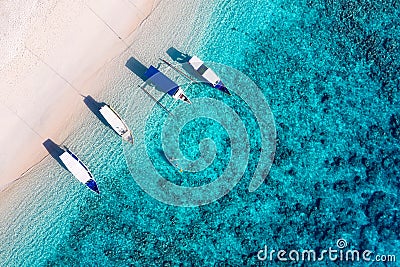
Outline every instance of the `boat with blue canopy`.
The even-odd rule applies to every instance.
[[[191,102],[185,94],[185,93],[181,87],[161,72],[156,68],[152,66],[150,66],[144,74],[153,85],[159,90],[163,92],[168,94],[175,99],[180,100],[186,103],[191,104]]]

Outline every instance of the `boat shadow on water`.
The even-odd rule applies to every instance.
[[[144,81],[148,80],[147,79],[145,72],[149,69],[136,59],[132,57],[126,62],[125,66],[134,73],[141,79]]]
[[[172,60],[182,64],[187,63],[190,59],[191,58],[190,55],[186,54],[182,52],[181,52],[175,48],[174,47],[170,47],[166,52],[171,58]]]
[[[111,126],[102,115],[99,110],[103,106],[107,104],[103,102],[98,102],[91,96],[89,95],[84,98],[84,102],[89,109],[102,123],[108,127],[113,130]]]
[[[61,161],[60,157],[65,151],[61,148],[55,143],[50,139],[48,139],[42,143],[43,145],[49,153],[51,157],[53,157],[59,164],[61,166],[66,170],[69,171],[62,161]]]
[[[135,74],[144,82],[147,84],[148,84],[148,78],[145,73],[150,69],[145,66],[139,61],[133,57],[132,57],[126,62],[125,66]],[[157,65],[156,69],[159,69],[161,63]]]

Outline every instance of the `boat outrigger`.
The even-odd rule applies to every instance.
[[[185,94],[185,93],[179,85],[174,82],[166,76],[156,68],[152,66],[150,66],[148,70],[144,73],[148,80],[157,87],[157,89],[168,94],[174,98],[182,101],[186,103],[191,104],[191,102]]]
[[[219,77],[216,74],[213,70],[204,65],[204,63],[202,60],[195,56],[193,56],[188,62],[199,75],[203,78],[213,87],[229,95],[231,95],[231,94],[226,87]]]
[[[130,130],[126,124],[114,109],[112,109],[109,105],[105,104],[104,105],[100,107],[99,111],[104,118],[116,133],[122,137],[122,139],[133,144],[133,138],[132,134]]]
[[[98,187],[91,173],[85,165],[79,160],[77,156],[76,156],[64,146],[64,151],[59,157],[65,166],[80,182],[84,184],[90,189],[98,194],[100,194]]]

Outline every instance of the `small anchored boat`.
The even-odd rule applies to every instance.
[[[203,78],[213,87],[229,95],[231,95],[231,94],[219,77],[216,74],[213,70],[204,65],[204,63],[202,60],[195,56],[193,56],[188,62],[199,75]]]
[[[84,184],[90,189],[98,194],[100,194],[98,187],[91,173],[85,165],[79,160],[77,156],[76,156],[64,146],[64,151],[59,157],[65,166],[80,182]]]
[[[122,137],[122,139],[133,144],[133,138],[132,134],[130,130],[126,124],[114,109],[112,109],[109,105],[105,104],[104,105],[100,107],[99,111],[104,118],[116,133]]]
[[[181,87],[161,72],[156,68],[152,66],[151,65],[145,73],[144,72],[145,75],[152,84],[154,84],[157,89],[163,92],[168,94],[175,99],[177,99],[189,104],[191,104],[191,102]]]

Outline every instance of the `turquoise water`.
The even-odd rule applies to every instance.
[[[110,130],[97,121],[89,143],[94,149],[84,149],[78,156],[91,159],[102,195],[98,197],[85,191],[80,184],[70,179],[63,189],[78,192],[62,199],[72,199],[70,207],[64,211],[68,216],[59,222],[61,235],[53,247],[36,248],[47,253],[29,257],[24,261],[16,260],[17,254],[8,258],[5,265],[98,266],[189,266],[262,266],[266,264],[280,264],[276,258],[273,262],[260,262],[256,253],[266,245],[271,249],[314,249],[319,252],[330,247],[336,248],[337,239],[345,239],[350,249],[370,250],[377,254],[397,254],[400,246],[399,218],[400,154],[399,64],[400,60],[400,1],[237,1],[219,0],[204,39],[191,38],[191,44],[203,44],[194,50],[180,52],[196,54],[206,61],[221,63],[238,70],[252,79],[265,97],[274,115],[277,136],[275,160],[266,179],[255,192],[248,192],[248,186],[260,161],[262,142],[261,130],[256,121],[254,111],[237,93],[230,97],[201,85],[184,85],[190,99],[210,98],[217,100],[236,112],[248,133],[248,159],[244,157],[243,177],[228,194],[210,204],[191,208],[167,205],[146,194],[135,180],[140,175],[132,171],[132,161],[141,157],[149,158],[156,170],[171,182],[184,186],[201,186],[215,181],[228,167],[228,160],[235,156],[227,127],[207,117],[201,117],[182,126],[178,141],[182,155],[193,161],[201,156],[201,140],[211,138],[215,144],[209,147],[216,153],[212,160],[198,163],[204,168],[197,172],[186,171],[189,167],[177,161],[183,172],[168,163],[164,154],[162,129],[169,117],[159,107],[153,107],[142,133],[139,127],[132,130],[138,139],[137,146],[146,145],[145,153],[134,157]],[[163,98],[161,102],[177,112],[183,104],[173,104],[171,99]],[[122,111],[131,123],[139,110],[135,107],[130,108],[136,112]],[[350,263],[335,263],[325,260],[327,266],[346,266]],[[121,95],[129,95],[130,88],[120,88]],[[54,170],[50,176],[65,182]],[[62,200],[49,194],[49,199],[55,203]],[[216,63],[215,68],[223,74],[225,70]],[[33,239],[38,244],[50,242]],[[37,229],[43,237],[47,231]],[[54,215],[63,218],[63,213]]]

